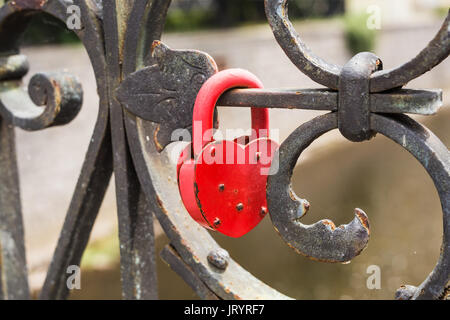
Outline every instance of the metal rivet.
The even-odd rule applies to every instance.
[[[236,207],[236,208],[238,211],[242,211],[244,209],[244,205],[241,203],[239,203]]]
[[[210,153],[211,157],[215,157],[216,153],[216,151],[215,147],[212,147]]]
[[[256,161],[260,161],[261,157],[262,153],[261,155],[261,152],[257,152],[255,155]]]
[[[225,189],[225,184],[220,184],[219,187],[218,186],[220,192],[223,192]]]
[[[222,221],[218,218],[215,218],[214,222],[213,223],[215,227],[216,227],[220,226],[221,222]]]
[[[207,257],[208,262],[218,269],[225,270],[228,266],[230,258],[229,253],[225,250],[221,248],[220,248],[210,252]]]
[[[261,213],[260,211],[261,216],[265,216],[268,212],[267,208],[265,207],[261,207]]]

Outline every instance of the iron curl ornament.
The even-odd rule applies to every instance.
[[[69,293],[66,283],[68,265],[79,265],[111,177],[114,171],[118,212],[123,298],[128,299],[157,299],[157,293],[153,221],[156,216],[171,243],[159,254],[203,299],[291,299],[256,278],[239,265],[215,241],[208,232],[194,222],[184,208],[178,191],[176,167],[170,158],[174,151],[183,149],[185,142],[171,142],[171,135],[174,129],[192,129],[192,110],[197,93],[205,81],[217,72],[216,63],[208,54],[194,50],[173,50],[160,41],[170,0],[72,0],[11,0],[0,6],[0,299],[26,299],[30,297],[27,276],[18,173],[15,150],[14,127],[32,131],[68,123],[77,116],[83,101],[81,85],[76,78],[66,73],[58,74],[40,73],[33,76],[25,91],[21,80],[28,70],[28,61],[20,52],[20,38],[34,14],[46,13],[66,22],[69,6],[78,6],[81,28],[74,31],[82,42],[90,58],[96,79],[100,101],[97,122],[40,297],[44,299],[66,299]],[[401,89],[406,83],[428,71],[448,57],[450,50],[450,13],[429,45],[410,61],[392,70],[383,70],[381,59],[370,53],[360,53],[342,67],[328,63],[313,53],[305,44],[288,19],[287,0],[265,0],[267,18],[278,43],[298,69],[327,89],[282,90],[266,89],[233,89],[221,97],[218,104],[222,106],[303,109],[330,111],[297,128],[279,149],[278,172],[269,177],[267,188],[269,211],[274,226],[286,243],[298,252],[313,259],[330,262],[346,262],[358,255],[368,243],[370,234],[369,217],[360,209],[356,209],[354,218],[349,224],[337,227],[327,219],[311,225],[302,224],[301,219],[311,206],[307,201],[296,196],[289,186],[292,172],[299,156],[314,140],[330,130],[338,129],[348,139],[355,142],[368,140],[378,133],[385,135],[410,152],[424,167],[433,180],[440,197],[443,213],[443,241],[440,257],[433,271],[418,287],[404,286],[395,293],[398,299],[440,299],[447,293],[450,273],[450,153],[446,146],[430,131],[403,113],[434,115],[442,105],[442,90]]]

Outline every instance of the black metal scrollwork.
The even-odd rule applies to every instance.
[[[218,70],[210,55],[194,50],[172,50],[159,41],[170,1],[164,0],[73,0],[73,5],[79,6],[82,29],[75,30],[87,50],[96,77],[100,102],[97,122],[40,297],[44,299],[63,299],[68,296],[66,267],[79,264],[111,176],[114,171],[117,194],[123,297],[127,299],[157,299],[153,219],[157,218],[171,242],[160,255],[203,299],[290,299],[253,276],[238,264],[218,245],[207,231],[196,224],[187,213],[179,196],[176,172],[171,156],[184,142],[171,143],[170,135],[175,128],[190,128],[195,97],[202,84]],[[292,171],[299,156],[312,142],[326,132],[336,129],[353,142],[367,140],[379,132],[401,145],[420,161],[432,178],[439,193],[443,210],[444,234],[441,255],[435,269],[419,287],[403,286],[395,296],[402,299],[436,299],[444,297],[450,274],[450,155],[448,149],[428,130],[402,113],[435,114],[442,105],[442,90],[424,90],[400,89],[409,81],[428,71],[448,57],[450,50],[450,13],[434,39],[414,59],[392,70],[382,70],[381,61],[371,53],[359,54],[343,67],[328,63],[317,56],[305,45],[287,17],[287,0],[265,0],[267,17],[276,39],[289,58],[301,71],[327,89],[303,90],[237,89],[227,92],[218,102],[224,106],[310,109],[331,111],[295,129],[279,150],[279,172],[268,179],[267,194],[273,225],[285,241],[299,253],[320,261],[345,262],[359,254],[367,245],[370,235],[368,217],[358,208],[355,217],[349,224],[337,227],[327,219],[308,226],[300,222],[309,207],[309,202],[297,197],[289,187]],[[75,78],[67,74],[37,74],[30,81],[28,92],[21,88],[21,78],[29,71],[26,59],[20,52],[20,37],[34,13],[44,12],[66,21],[68,4],[62,0],[14,0],[0,6],[0,299],[29,298],[18,176],[15,154],[14,125],[31,131],[68,123],[77,115],[82,103],[82,90]]]
[[[427,279],[417,288],[410,286],[398,289],[397,298],[412,298],[437,299],[442,296],[450,279],[449,236],[449,218],[448,213],[450,174],[450,154],[447,148],[425,128],[404,115],[389,116],[377,114],[372,105],[371,93],[400,87],[429,70],[446,58],[450,52],[450,31],[449,27],[450,13],[436,36],[425,49],[411,61],[393,70],[383,71],[381,59],[370,53],[360,53],[353,58],[342,68],[327,63],[313,54],[302,41],[288,20],[287,11],[287,0],[266,0],[266,11],[276,38],[286,53],[301,71],[317,82],[338,91],[338,95],[336,112],[317,118],[299,127],[281,146],[279,152],[279,162],[273,165],[280,169],[276,175],[269,177],[267,191],[269,209],[275,228],[287,243],[297,251],[311,258],[331,262],[345,262],[359,254],[367,244],[370,233],[368,219],[363,211],[356,209],[356,217],[350,224],[338,227],[328,220],[323,220],[311,226],[304,225],[299,221],[309,208],[309,202],[297,197],[290,187],[290,178],[299,156],[312,142],[323,134],[337,127],[347,139],[355,142],[369,140],[378,132],[383,134],[400,144],[419,160],[433,179],[440,196],[443,210],[444,236],[440,258],[435,268]],[[385,106],[385,114],[398,109],[394,98],[391,105]],[[385,92],[384,96],[389,96],[391,92]],[[415,103],[419,105],[421,101],[416,99]]]

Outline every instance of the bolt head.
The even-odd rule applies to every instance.
[[[261,211],[260,212],[261,216],[265,216],[268,212],[268,209],[265,207],[261,207]]]
[[[215,218],[214,222],[213,223],[215,227],[216,227],[220,226],[221,222],[222,221],[218,218]]]
[[[215,267],[221,270],[225,270],[228,266],[230,258],[229,253],[224,249],[220,248],[210,252],[207,257],[208,262]]]

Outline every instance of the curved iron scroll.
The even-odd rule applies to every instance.
[[[266,13],[276,39],[287,55],[296,66],[305,74],[318,83],[332,89],[338,89],[341,67],[335,65],[327,62],[315,55],[301,39],[299,35],[295,30],[288,17],[288,0],[265,0],[266,9]],[[429,44],[412,60],[398,67],[391,70],[381,71],[373,74],[371,78],[370,92],[379,92],[403,86],[415,78],[430,70],[441,62],[446,59],[450,51],[450,40],[449,31],[450,15],[448,15],[439,31]]]
[[[0,299],[21,299],[29,297],[18,177],[15,155],[14,126],[29,130],[39,130],[69,122],[77,115],[82,103],[82,89],[76,78],[65,73],[34,75],[26,92],[22,87],[21,79],[28,71],[27,59],[20,53],[20,37],[34,14],[44,12],[66,22],[69,4],[80,8],[81,29],[75,31],[85,46],[93,66],[100,98],[99,113],[93,136],[40,297],[44,299],[63,299],[68,296],[66,267],[79,264],[112,173],[115,173],[117,195],[123,297],[127,299],[157,299],[153,223],[153,217],[157,218],[171,242],[160,255],[203,299],[290,299],[251,275],[234,261],[212,238],[208,232],[194,223],[184,208],[178,192],[175,167],[170,160],[186,146],[181,142],[170,143],[173,129],[190,129],[194,100],[201,85],[218,70],[210,55],[194,50],[172,50],[159,41],[170,0],[72,0],[18,0],[6,2],[0,9],[0,208]],[[336,228],[332,222],[324,220],[308,227],[299,221],[309,207],[308,201],[298,199],[288,186],[293,167],[300,153],[324,132],[337,128],[351,141],[369,140],[376,132],[386,135],[412,153],[424,166],[433,179],[440,195],[444,216],[444,239],[441,256],[433,272],[419,287],[405,286],[397,291],[397,298],[441,298],[449,279],[449,243],[450,159],[448,149],[428,130],[401,113],[435,114],[442,105],[442,92],[438,90],[405,90],[400,87],[434,67],[450,55],[449,15],[436,36],[414,59],[395,69],[383,71],[381,60],[369,53],[357,55],[343,68],[326,62],[309,50],[288,20],[286,0],[265,0],[266,13],[276,39],[292,61],[302,72],[329,89],[311,90],[266,90],[236,89],[225,94],[219,101],[220,105],[327,110],[332,112],[299,127],[283,144],[279,152],[279,173],[269,178],[267,194],[273,224],[285,241],[300,253],[318,260],[332,262],[348,261],[363,250],[369,238],[368,218],[362,210],[357,210],[355,219],[348,225]]]
[[[327,260],[321,257],[332,257],[332,262],[346,262],[363,250],[368,239],[368,223],[366,215],[358,209],[354,220],[348,225],[336,228],[330,220],[324,220],[310,226],[304,225],[298,219],[305,214],[304,206],[305,200],[297,198],[290,186],[290,179],[297,160],[303,151],[315,140],[327,132],[338,128],[338,118],[337,113],[330,113],[316,118],[298,128],[286,140],[279,149],[279,170],[277,174],[269,177],[267,192],[268,192],[269,210],[275,227],[286,241],[301,254],[321,260]],[[430,131],[405,115],[392,116],[373,114],[371,118],[371,126],[373,130],[382,134],[396,142],[411,153],[425,168],[433,180],[440,197],[443,213],[443,222],[444,234],[441,255],[435,268],[426,280],[416,289],[408,285],[410,298],[437,299],[441,297],[448,282],[450,263],[449,251],[450,235],[450,153],[446,146]]]

